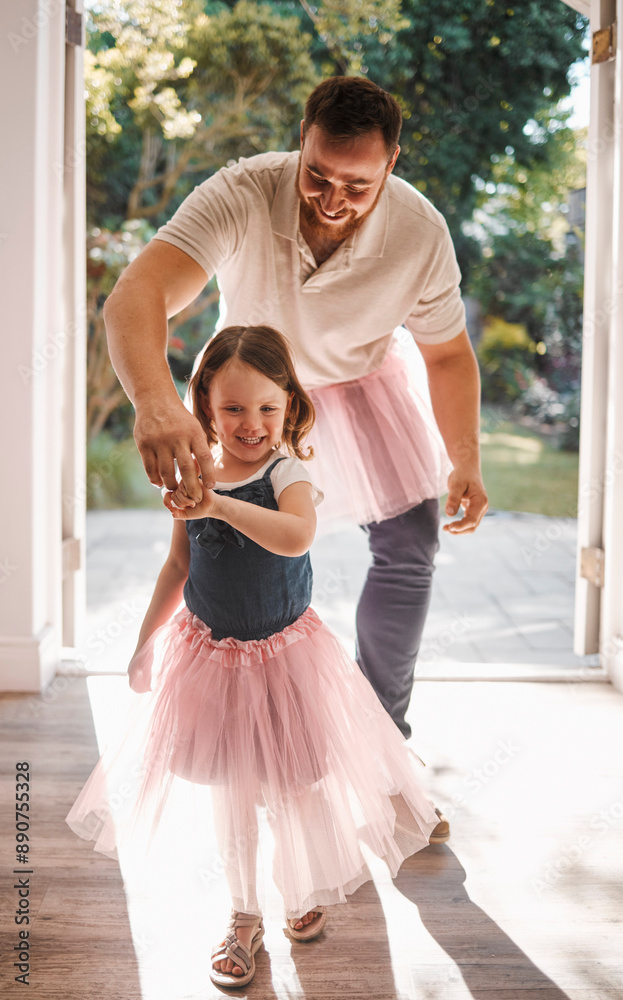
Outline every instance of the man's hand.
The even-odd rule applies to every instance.
[[[192,507],[192,501],[199,502],[203,499],[203,491],[198,472],[207,488],[213,486],[216,480],[213,461],[204,430],[198,420],[186,408],[180,400],[168,402],[159,400],[151,401],[136,406],[136,419],[134,429],[134,437],[150,481],[157,487],[165,486],[169,491],[179,490],[175,467],[176,460],[187,499],[184,505]]]
[[[455,516],[462,508],[463,514],[462,519],[444,525],[443,530],[451,534],[468,533],[474,533],[488,508],[488,499],[481,476],[478,470],[467,468],[454,468],[447,481],[449,493],[444,510],[448,516]]]
[[[463,518],[444,526],[444,531],[454,534],[475,532],[488,507],[487,497],[480,471],[479,448],[479,434],[480,382],[477,362],[466,328],[456,338],[439,344],[427,345],[418,344],[425,361],[433,411],[450,459],[454,467],[448,478],[448,496],[445,509],[447,515],[452,517],[462,509]]]

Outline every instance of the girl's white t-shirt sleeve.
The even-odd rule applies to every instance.
[[[323,492],[315,486],[304,463],[295,457],[289,457],[277,464],[270,474],[275,498],[278,502],[281,493],[287,486],[300,481],[309,482],[312,487],[312,498],[315,506],[319,505],[324,498]]]

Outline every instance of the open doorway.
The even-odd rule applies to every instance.
[[[491,176],[474,182],[479,201],[470,224],[461,226],[465,238],[478,236],[485,249],[478,286],[481,294],[470,323],[487,383],[483,428],[485,475],[493,482],[490,514],[475,539],[442,539],[432,605],[420,655],[421,668],[426,676],[515,675],[538,677],[600,675],[594,657],[573,654],[573,613],[577,535],[577,464],[579,353],[570,358],[569,332],[581,309],[569,273],[582,251],[581,167],[568,156],[566,146],[589,119],[569,120],[551,110],[525,125],[535,142],[557,135],[558,177],[553,183],[551,165],[526,172],[509,139],[492,157]],[[89,273],[94,294],[103,296],[115,277],[144,243],[162,206],[149,192],[160,192],[155,164],[163,164],[164,141],[151,128],[140,141],[141,175],[127,195],[132,217],[113,233],[94,225],[89,235]],[[111,421],[117,391],[112,373],[99,365],[102,349],[93,340],[93,369],[98,371],[90,385],[91,398],[102,403],[91,407],[92,430],[106,426],[111,445],[92,448],[87,500],[106,505],[119,483],[127,504],[142,503],[140,474],[128,469],[130,448],[117,438],[128,410]],[[365,538],[356,530],[339,534],[345,553],[336,563],[335,546],[320,539],[316,544],[316,598],[345,641],[352,645],[355,600],[367,561]],[[171,323],[170,358],[174,374],[182,384],[188,361],[215,321],[216,291],[211,287],[203,299]],[[433,140],[409,130],[404,141],[404,160],[413,180],[434,199],[444,200],[446,193],[422,158],[424,146],[431,152]],[[101,106],[96,127],[115,152],[115,102]],[[87,627],[91,663],[95,647],[106,657],[111,643],[93,637],[107,625],[96,616]],[[445,119],[460,137],[473,105],[465,99]],[[95,173],[103,181],[107,162],[105,144],[94,135]],[[481,83],[475,101],[484,116],[493,83]],[[127,544],[128,531],[120,531],[120,553]],[[112,526],[114,519],[101,514],[100,523]],[[157,505],[160,501],[148,487],[143,490]],[[431,43],[443,50],[443,33]],[[511,263],[521,257],[524,274]],[[561,361],[567,364],[567,383],[561,373]],[[417,356],[417,349],[405,342],[404,349]],[[181,188],[186,182],[176,162]],[[122,628],[113,616],[112,631]],[[109,213],[115,206],[106,194]],[[546,300],[553,283],[556,293]]]
[[[482,541],[487,533],[489,552],[479,552],[475,541],[463,539],[461,553],[443,537],[438,562],[435,593],[420,658],[424,670],[440,676],[503,672],[501,665],[506,663],[513,673],[529,676],[532,666],[540,677],[570,673],[598,677],[596,636],[572,649],[573,603],[575,580],[576,515],[581,512],[576,501],[562,504],[562,512],[544,513],[496,507],[483,526]],[[157,191],[154,165],[161,161],[163,142],[151,132],[141,140],[141,179],[130,192],[135,216],[110,234],[97,225],[89,229],[89,264],[91,281],[101,280],[100,294],[149,236],[149,219],[157,219],[158,202],[149,192]],[[119,441],[113,419],[113,448],[94,451],[84,478],[87,502],[109,504],[108,487],[123,479],[124,503],[158,505],[159,499],[128,464],[129,447]],[[354,605],[355,583],[349,590],[342,578],[361,579],[363,540],[355,531],[351,548],[357,570],[336,569],[323,562],[321,539],[317,546],[317,597],[323,604],[324,613],[345,622]],[[174,374],[183,381],[185,357],[195,351],[216,315],[216,290],[210,287],[204,299],[173,322],[170,356]],[[87,623],[85,661],[99,670],[93,655],[101,641],[118,663],[115,643],[93,638],[105,626],[98,616]],[[96,406],[90,410],[94,424],[105,426],[114,386],[93,381],[89,386],[91,398],[104,401],[99,413]],[[94,129],[114,149],[115,122],[110,103],[101,107]],[[506,432],[496,411],[484,428],[486,443],[496,449]],[[89,147],[100,179],[105,177],[107,160],[95,134]],[[487,584],[475,618],[474,567],[487,576]],[[528,467],[534,462],[535,446],[527,436],[520,460]],[[578,423],[576,415],[567,412],[562,422],[569,431]],[[581,211],[567,229],[571,235],[581,230]],[[502,155],[498,159],[498,191],[504,187]],[[112,632],[116,632],[115,616],[129,617],[121,608],[112,614]],[[352,628],[341,632],[346,641],[352,641]],[[558,469],[551,467],[547,478],[557,479]],[[532,347],[539,349],[543,342],[532,338]],[[553,413],[560,402],[549,399]],[[542,487],[550,485],[540,470]],[[141,204],[145,210],[143,218],[138,210]],[[525,183],[515,177],[516,187]]]

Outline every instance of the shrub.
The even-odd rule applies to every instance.
[[[556,391],[544,378],[535,377],[515,405],[515,412],[528,415],[541,424],[555,425],[556,432],[555,445],[558,449],[566,451],[579,451],[580,395],[579,387],[560,392]]]
[[[485,322],[483,333],[477,348],[477,353],[481,369],[482,391],[483,399],[490,402],[516,401],[528,387],[533,379],[533,366],[534,344],[523,324],[511,324],[498,317],[488,316]]]
[[[564,406],[560,400],[560,394],[548,384],[544,378],[534,375],[531,382],[523,392],[517,404],[517,410],[521,413],[534,417],[539,423],[552,424],[560,420],[564,412]]]

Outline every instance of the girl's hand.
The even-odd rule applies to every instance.
[[[200,482],[203,493],[202,500],[192,506],[187,506],[188,498],[185,494],[184,489],[181,485],[174,491],[167,491],[163,493],[163,502],[175,519],[181,519],[185,520],[220,516],[217,512],[219,497],[213,490],[205,489]]]
[[[161,493],[164,498],[167,493],[172,499],[172,505],[180,509],[192,508],[201,501],[190,496],[182,478],[178,480],[175,489],[170,489],[166,486],[162,489]],[[196,474],[199,480],[199,492],[202,492],[201,473],[198,461],[193,457]]]
[[[128,667],[129,682],[131,689],[137,693],[143,693],[151,691],[151,663],[142,662],[140,651],[135,653]]]
[[[173,491],[168,491],[166,487],[161,490],[161,494],[164,500],[165,495],[172,497],[173,505],[181,509],[191,509],[195,507],[197,501],[193,500],[188,494],[182,481],[179,481],[177,488]]]

